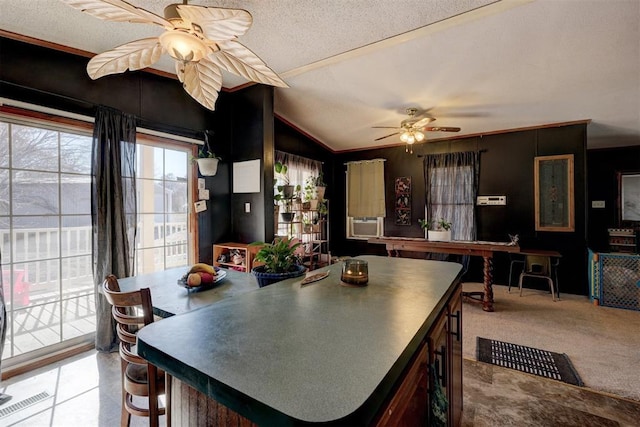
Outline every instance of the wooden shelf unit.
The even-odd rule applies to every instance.
[[[634,229],[628,228],[608,228],[609,240],[609,249],[611,252],[626,253],[638,253],[638,234]]]
[[[289,211],[295,213],[293,221],[289,222],[282,221],[282,217],[279,215],[277,224],[276,235],[282,237],[296,238],[301,241],[304,251],[305,265],[311,270],[330,264],[329,237],[328,213],[322,217],[318,214],[318,209],[311,209],[293,208]],[[310,226],[305,226],[305,222],[311,222]],[[313,223],[314,218],[318,219]],[[327,204],[329,200],[324,200]]]
[[[227,243],[218,243],[213,245],[213,265],[217,267],[230,268],[249,273],[254,266],[253,261],[256,254],[260,248],[259,246],[251,246],[245,243],[225,242]],[[229,258],[232,251],[238,251],[238,253],[242,255],[244,261],[240,264],[234,264],[230,258],[225,262],[219,262],[220,256],[226,254]]]

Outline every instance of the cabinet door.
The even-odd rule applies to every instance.
[[[448,313],[448,332],[450,354],[449,355],[449,372],[447,388],[448,388],[449,412],[449,421],[451,426],[459,426],[462,420],[463,400],[462,365],[463,361],[462,354],[462,300],[459,286],[458,289],[451,299],[449,304]]]
[[[444,311],[439,317],[428,336],[429,350],[429,369],[430,373],[429,380],[430,384],[429,391],[429,426],[444,426],[449,423],[450,401],[449,403],[448,383],[450,372],[450,363],[449,338],[447,308]]]
[[[379,420],[376,426],[396,426],[400,427],[409,426],[417,426],[426,425],[428,409],[428,348],[425,342],[423,343],[410,367],[404,377],[396,392],[388,404],[382,412]]]

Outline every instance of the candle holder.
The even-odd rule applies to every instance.
[[[366,261],[357,259],[348,259],[343,262],[341,277],[341,284],[348,286],[358,286],[356,287],[366,286],[368,282],[368,264]]]

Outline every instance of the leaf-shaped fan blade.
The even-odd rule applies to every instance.
[[[173,28],[172,24],[162,17],[150,12],[132,5],[122,0],[59,0],[72,7],[78,9],[97,18],[109,21],[141,23],[149,23],[159,25],[168,28]]]
[[[412,125],[411,127],[415,129],[419,129],[422,128],[431,122],[435,120],[435,119],[428,117],[421,119]]]
[[[205,58],[197,62],[189,62],[185,63],[177,62],[176,67],[178,77],[183,84],[184,90],[197,101],[205,107],[211,110],[215,110],[215,103],[222,85],[222,74],[220,69],[217,65]]]
[[[94,57],[90,60],[87,66],[87,72],[92,79],[96,79],[106,75],[115,74],[124,72],[128,69],[132,71],[148,67],[157,62],[164,51],[157,37],[138,40],[120,46],[110,51],[105,52]]]
[[[428,127],[424,129],[427,131],[431,131],[450,132],[458,132],[462,129],[458,127]]]
[[[221,50],[211,54],[207,58],[219,66],[223,69],[252,81],[280,87],[290,87],[257,56],[250,50],[240,43],[234,40],[222,41],[217,43]]]
[[[182,18],[192,22],[200,26],[208,39],[215,41],[221,41],[234,39],[238,36],[245,34],[252,24],[252,17],[250,13],[241,9],[233,9],[209,7],[189,5],[177,5],[176,7],[179,14]]]
[[[377,138],[373,141],[378,141],[398,134],[401,132],[396,132],[379,138]]]

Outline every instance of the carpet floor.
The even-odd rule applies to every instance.
[[[483,312],[479,304],[465,303],[463,309],[463,357],[476,361],[476,337],[482,337],[567,354],[586,388],[627,398],[640,402],[640,326],[640,312],[592,305],[587,296],[562,294],[559,301],[553,302],[549,292],[525,288],[520,298],[517,287],[508,294],[506,286],[494,285],[495,313]],[[482,290],[482,283],[463,283],[464,291]]]

